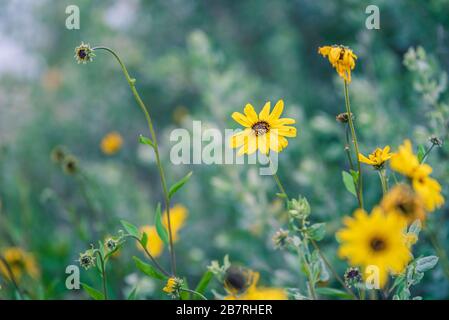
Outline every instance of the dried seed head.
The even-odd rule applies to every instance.
[[[290,240],[289,233],[288,231],[281,229],[274,234],[274,235],[272,239],[274,244],[274,247],[277,249],[281,249],[285,248],[288,244]]]
[[[119,242],[116,240],[112,238],[108,238],[107,240],[106,238],[105,244],[106,248],[110,251],[112,251],[116,250]]]
[[[356,285],[362,281],[362,276],[359,268],[355,267],[351,267],[347,269],[344,275],[344,279],[346,284],[349,288]]]
[[[92,62],[95,55],[89,44],[85,44],[82,42],[79,46],[75,48],[75,56],[74,56],[79,65],[81,63],[85,64],[88,62]]]
[[[96,260],[94,255],[93,254],[92,250],[88,250],[85,252],[80,254],[78,261],[81,267],[82,267],[87,270],[88,269],[91,267],[95,266]]]
[[[443,145],[443,140],[438,137],[433,135],[433,136],[430,137],[429,140],[433,145],[440,147]]]
[[[61,163],[64,161],[66,154],[66,153],[63,147],[61,146],[57,146],[51,151],[51,155],[50,156],[53,162],[56,163]]]
[[[70,155],[66,156],[63,164],[63,168],[65,173],[71,175],[73,175],[77,173],[79,169],[78,162],[78,161],[73,155]]]

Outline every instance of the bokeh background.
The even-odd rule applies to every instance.
[[[344,189],[340,172],[347,167],[343,150],[344,132],[334,116],[344,111],[342,82],[326,61],[317,54],[317,46],[336,43],[350,46],[359,57],[350,90],[362,152],[367,153],[377,146],[390,145],[395,148],[406,138],[413,139],[415,145],[425,144],[431,135],[447,138],[448,125],[447,72],[449,65],[449,0],[356,1],[286,0],[271,1],[253,0],[238,1],[124,0],[97,1],[1,0],[0,5],[0,250],[13,246],[22,248],[35,256],[41,276],[20,280],[33,299],[80,299],[88,297],[84,292],[65,289],[66,270],[89,245],[118,232],[121,218],[138,225],[153,224],[155,206],[162,198],[157,170],[151,150],[138,142],[139,134],[147,134],[146,123],[116,62],[104,53],[98,52],[94,62],[87,65],[77,65],[73,57],[75,47],[82,42],[114,48],[123,58],[154,118],[168,179],[173,182],[192,169],[194,173],[188,184],[176,196],[173,202],[184,205],[190,213],[176,245],[178,269],[195,285],[211,261],[229,255],[231,260],[260,272],[262,284],[280,287],[299,287],[303,281],[295,256],[273,249],[271,237],[285,219],[282,202],[275,196],[276,186],[270,177],[259,176],[256,165],[171,165],[169,158],[171,129],[181,127],[191,130],[193,120],[201,120],[204,126],[223,129],[239,127],[230,117],[232,111],[240,111],[248,101],[260,109],[266,100],[284,99],[286,116],[297,119],[298,135],[280,156],[279,174],[291,196],[304,195],[310,200],[313,222],[327,222],[327,235],[322,244],[324,252],[343,274],[347,264],[336,257],[335,231],[341,226],[341,217],[352,212],[356,205],[355,198]],[[110,296],[123,299],[138,284],[138,298],[167,298],[160,290],[161,284],[146,277],[137,270],[130,257],[141,254],[131,242],[108,266]],[[427,299],[449,298],[449,282],[438,265],[413,292]],[[61,144],[77,158],[82,172],[82,178],[65,174],[50,158],[51,151]],[[429,161],[448,198],[449,147],[448,143],[431,154]],[[431,216],[428,222],[448,251],[449,214],[447,205]],[[376,173],[365,167],[365,195],[369,208],[377,203],[381,195]],[[111,157],[100,150],[101,139],[112,130],[123,136],[123,148]],[[365,29],[365,7],[370,4],[380,6],[381,30]],[[66,30],[66,7],[72,4],[80,6],[81,30]],[[81,271],[81,281],[100,289],[100,280],[94,270]],[[424,235],[415,249],[416,254],[435,254]],[[13,298],[4,281],[0,298]],[[166,251],[160,261],[168,266],[168,255]],[[223,292],[217,281],[210,288]]]

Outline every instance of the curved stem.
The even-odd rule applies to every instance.
[[[353,142],[356,155],[357,164],[358,172],[358,176],[357,191],[359,206],[362,210],[363,208],[363,198],[362,181],[362,177],[361,164],[359,158],[359,149],[355,129],[353,122],[351,110],[350,105],[348,89],[348,84],[345,79],[344,83],[345,103],[346,107],[346,111],[348,115],[348,121],[351,132]]]
[[[20,299],[23,300],[24,298],[16,280],[13,272],[9,264],[5,258],[1,255],[0,256],[0,263],[1,261],[4,265],[7,271],[9,278],[8,280],[12,283],[17,292]]]
[[[188,292],[194,294],[198,296],[203,300],[208,300],[204,295],[196,291],[184,288],[179,289],[182,291]]]
[[[163,168],[160,157],[156,134],[154,128],[151,117],[145,105],[137,91],[135,85],[136,80],[130,76],[124,64],[120,58],[112,49],[105,47],[95,47],[91,50],[104,50],[112,54],[116,59],[120,65],[129,85],[135,99],[145,116],[150,133],[153,144],[153,148],[155,153],[156,161],[161,181],[162,189],[163,189],[165,206],[167,214],[167,219],[170,247],[171,264],[172,274],[176,277],[176,260],[173,242],[172,230],[170,216],[170,199],[169,195],[165,176]]]

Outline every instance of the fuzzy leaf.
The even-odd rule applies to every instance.
[[[418,147],[418,151],[417,156],[420,163],[424,160],[424,158],[426,151],[424,146],[423,145],[419,145]]]
[[[426,256],[428,257],[423,257],[418,259],[416,265],[416,270],[419,272],[425,272],[435,267],[435,266],[438,262],[439,258],[436,256]]]
[[[325,223],[316,223],[307,228],[307,233],[310,238],[314,240],[319,241],[323,239],[325,235],[326,231],[325,227]]]

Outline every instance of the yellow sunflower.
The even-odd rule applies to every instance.
[[[423,199],[426,210],[430,212],[444,204],[444,198],[441,193],[441,186],[438,181],[430,177],[433,168],[429,165],[420,163],[418,157],[414,154],[410,140],[405,140],[403,145],[399,146],[398,151],[390,160],[390,167],[394,170],[406,176],[411,179],[411,183],[413,188],[421,197]]]
[[[334,45],[332,46],[326,46],[320,47],[318,51],[323,57],[327,57],[332,66],[335,68],[340,77],[342,77],[347,83],[351,82],[351,72],[355,67],[355,61],[357,57],[352,50],[347,47],[340,45]]]
[[[338,253],[340,257],[348,259],[350,265],[363,267],[374,266],[378,267],[379,273],[379,283],[381,287],[384,287],[387,281],[389,273],[397,274],[402,272],[412,257],[406,242],[404,231],[406,227],[406,222],[404,218],[398,215],[385,215],[383,211],[378,207],[373,210],[370,216],[363,209],[357,209],[354,214],[354,217],[346,217],[344,220],[345,227],[337,232],[337,239],[341,242]]]
[[[284,289],[280,288],[260,287],[256,287],[260,277],[259,272],[254,272],[250,271],[250,283],[247,288],[243,293],[238,294],[235,290],[231,290],[228,296],[225,297],[225,300],[287,300],[288,297]]]
[[[33,278],[37,278],[40,273],[37,263],[33,254],[29,253],[18,247],[10,247],[2,250],[2,255],[8,264],[10,268],[15,279],[16,279],[18,282],[25,273]],[[0,273],[4,276],[9,279],[10,275],[7,268],[1,260],[0,263]]]
[[[104,136],[104,137],[101,142],[100,147],[103,153],[107,155],[112,155],[118,152],[121,148],[123,143],[123,139],[121,135],[117,132],[111,132]]]
[[[232,136],[230,140],[230,144],[232,148],[240,148],[237,155],[252,154],[258,150],[264,154],[268,154],[270,150],[277,152],[281,151],[288,146],[288,142],[287,137],[296,137],[296,128],[288,125],[294,124],[296,120],[289,118],[280,118],[283,111],[284,105],[283,100],[279,100],[270,114],[270,102],[268,101],[258,115],[251,104],[247,104],[244,109],[244,114],[237,112],[232,113],[232,118],[246,129]]]
[[[398,184],[387,193],[383,198],[380,204],[385,213],[390,214],[397,214],[404,217],[410,225],[412,223],[418,219],[424,221],[426,217],[426,213],[422,199],[417,193],[415,193],[411,187],[405,184]]]
[[[382,169],[384,166],[385,162],[389,160],[393,155],[390,151],[390,146],[385,146],[383,149],[379,148],[377,148],[370,154],[367,157],[360,153],[359,153],[358,157],[360,162],[363,163],[373,166],[376,169]]]
[[[156,227],[151,225],[147,225],[140,228],[141,233],[146,233],[148,238],[147,244],[146,248],[153,257],[158,257],[162,254],[164,247],[164,243],[160,238],[157,232]],[[183,226],[188,215],[188,211],[187,208],[180,204],[176,204],[173,208],[170,209],[170,213],[173,241],[175,242],[179,239],[178,232]],[[168,231],[167,216],[166,211],[164,212],[162,218],[162,222]],[[138,249],[143,250],[141,246],[138,243]]]

